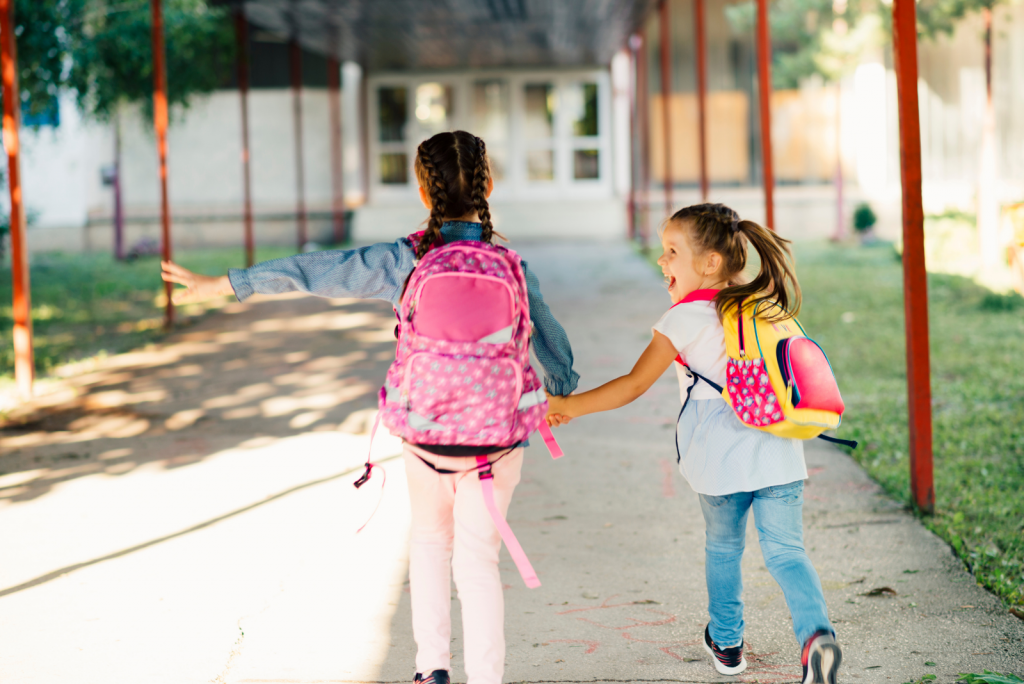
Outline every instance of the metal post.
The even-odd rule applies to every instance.
[[[903,256],[909,422],[909,445],[912,495],[918,508],[925,513],[934,512],[934,502],[927,283],[925,270],[920,128],[918,96],[917,39],[915,0],[893,0],[893,39],[899,113],[904,251]]]
[[[8,176],[10,191],[10,226],[13,293],[13,341],[15,361],[14,366],[16,384],[19,395],[26,400],[33,396],[34,361],[31,313],[30,273],[27,249],[26,228],[20,176],[20,148],[19,144],[20,106],[15,31],[14,0],[0,0],[0,72],[2,72],[3,111],[3,141],[8,157]]]
[[[835,130],[836,160],[835,175],[836,197],[836,229],[832,239],[838,242],[846,238],[846,226],[844,208],[844,180],[842,164],[842,114],[841,110],[842,104],[842,91],[841,80],[836,80],[836,107]]]
[[[296,174],[296,184],[297,200],[296,209],[298,236],[298,249],[301,251],[307,242],[307,223],[304,190],[303,135],[301,98],[302,76],[302,60],[301,49],[297,40],[294,35],[289,42],[290,74],[291,87],[293,98],[293,116]]]
[[[771,88],[770,72],[771,50],[767,0],[757,0],[758,84],[761,138],[766,225],[770,229],[775,230],[773,195],[774,182],[772,158],[770,100]]]
[[[248,102],[249,90],[249,68],[248,25],[244,10],[240,8],[235,13],[237,75],[240,96],[242,148],[241,152],[243,191],[243,217],[245,258],[247,267],[254,265],[254,237],[251,186]]]
[[[360,155],[361,161],[361,175],[363,183],[363,204],[369,202],[371,182],[369,156],[370,150],[369,127],[368,123],[369,95],[367,81],[367,72],[366,67],[361,65],[360,74],[359,109],[360,123],[359,127],[361,143]]]
[[[167,141],[168,113],[166,65],[161,0],[151,0],[152,24],[152,44],[154,71],[154,126],[157,142],[161,191],[162,259],[168,262],[172,260],[169,199],[168,190],[167,157],[168,150]],[[165,281],[166,306],[165,311],[165,329],[170,330],[174,324],[174,306],[172,300],[173,284]]]
[[[340,95],[340,72],[341,66],[339,60],[330,56],[327,60],[329,108],[330,118],[330,137],[331,153],[333,240],[335,244],[342,244],[347,239],[345,221],[342,124],[342,119]]]
[[[673,183],[672,168],[672,147],[670,103],[671,93],[671,34],[669,0],[662,0],[660,7],[659,23],[660,33],[660,72],[662,103],[664,173],[664,185],[666,217],[672,215],[672,187]]]
[[[694,4],[696,42],[695,40],[698,102],[698,129],[701,197],[703,202],[707,202],[709,194],[709,182],[707,164],[707,133],[706,129],[707,91],[707,70],[706,39],[705,0],[693,0]]]
[[[124,260],[124,223],[121,181],[122,177],[121,172],[122,168],[121,161],[121,125],[119,108],[114,115],[115,150],[113,187],[114,201],[114,214],[113,218],[114,236],[114,255],[117,260]]]
[[[627,42],[630,57],[629,80],[629,119],[630,183],[628,191],[627,207],[628,223],[628,236],[631,241],[635,241],[637,236],[637,204],[636,200],[637,188],[637,156],[639,149],[637,131],[637,114],[638,100],[637,85],[638,75],[637,71],[638,65],[637,53],[642,45],[640,37],[635,34],[630,36]]]
[[[641,48],[638,52],[638,111],[640,146],[640,181],[641,223],[640,227],[641,245],[645,251],[649,249],[651,196],[650,190],[651,172],[650,137],[651,120],[649,66],[648,51],[649,47],[646,30],[640,30]]]

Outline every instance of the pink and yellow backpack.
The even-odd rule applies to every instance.
[[[778,322],[769,320],[765,311],[771,305],[764,302],[743,303],[724,314],[722,322],[726,345],[727,365],[727,382],[724,388],[686,367],[690,374],[718,390],[743,424],[784,438],[803,439],[818,438],[856,448],[857,442],[827,436],[822,433],[839,428],[845,407],[831,366],[821,346],[807,335],[795,316]],[[713,300],[719,290],[697,290],[679,302]],[[677,361],[685,366],[685,362],[677,356]]]

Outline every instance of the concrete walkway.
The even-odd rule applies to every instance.
[[[408,514],[401,461],[386,461],[387,483],[379,510],[364,533],[353,534],[377,504],[380,477],[358,492],[351,487],[368,446],[376,392],[393,352],[393,314],[377,303],[281,298],[236,305],[150,350],[112,357],[50,398],[26,425],[0,433],[0,681],[25,684],[409,682],[414,658],[406,577]],[[508,518],[544,583],[527,591],[506,556],[507,682],[713,682],[791,682],[799,680],[799,655],[782,594],[765,569],[751,527],[744,570],[749,670],[738,678],[717,677],[700,645],[705,613],[703,523],[696,497],[676,472],[672,425],[679,406],[676,380],[670,372],[633,406],[577,421],[556,433],[568,455],[553,462],[542,446],[532,447]],[[947,547],[880,491],[849,458],[823,445],[809,443],[805,518],[807,547],[821,577],[845,653],[841,680],[902,683],[930,672],[951,683],[957,672],[1024,671],[1024,623],[1008,614],[994,597],[977,587]],[[553,309],[570,334],[585,388],[627,371],[649,339],[649,328],[669,303],[656,275],[624,245],[522,245]],[[464,683],[457,599],[454,595],[454,681]],[[385,459],[399,451],[396,439],[378,435],[374,455]],[[865,596],[887,586],[896,596]]]

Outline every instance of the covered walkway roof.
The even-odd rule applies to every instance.
[[[223,0],[219,3],[243,9],[250,23],[280,35],[293,37],[309,51],[359,63],[369,72],[463,68],[607,65],[658,0]]]

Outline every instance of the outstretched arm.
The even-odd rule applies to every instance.
[[[202,301],[216,296],[229,295],[234,293],[228,276],[206,276],[194,273],[172,262],[162,260],[162,280],[185,286],[186,290],[175,290],[172,299],[174,304]]]
[[[227,276],[213,277],[201,276],[170,262],[163,263],[163,280],[183,284],[187,289],[174,296],[175,303],[195,301],[222,294],[235,294],[242,302],[254,293],[273,294],[297,291],[325,297],[343,297],[383,299],[397,305],[405,280],[414,268],[415,255],[407,238],[403,238],[391,243],[381,243],[348,250],[331,250],[301,254],[260,263],[247,269],[230,269]]]
[[[564,397],[548,396],[549,407],[548,416],[557,415],[573,418],[592,413],[618,408],[632,402],[646,392],[671,364],[678,354],[672,342],[661,333],[655,332],[652,340],[629,374],[617,378],[595,389],[580,394]]]

